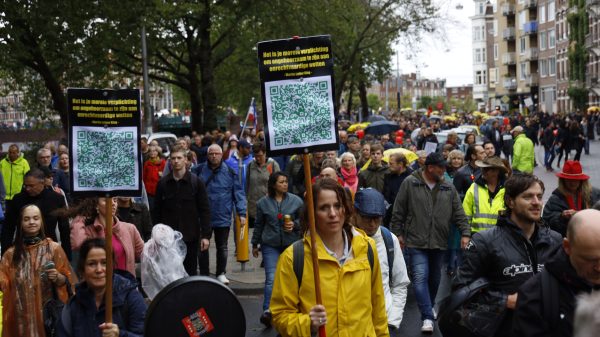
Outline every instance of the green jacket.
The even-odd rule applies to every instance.
[[[381,193],[383,193],[385,175],[389,172],[388,166],[383,162],[381,166],[375,167],[372,163],[364,170],[360,171],[359,176],[358,188],[367,188],[371,187],[377,190]]]
[[[394,203],[391,222],[391,227],[394,234],[403,236],[407,247],[422,249],[446,249],[448,244],[448,237],[450,233],[450,224],[456,224],[462,236],[470,236],[471,230],[459,196],[453,184],[445,181],[438,182],[431,191],[422,175],[422,169],[419,169],[406,178],[400,188]]]
[[[513,169],[526,173],[533,173],[534,167],[534,145],[532,141],[524,134],[520,134],[515,138],[513,148],[513,158],[512,165]]]
[[[9,161],[8,154],[5,158],[0,161],[0,167],[2,174],[6,191],[6,200],[11,200],[17,193],[21,192],[23,184],[24,176],[30,169],[29,165],[26,159],[22,156],[17,159],[13,162]]]

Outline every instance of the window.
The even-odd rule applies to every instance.
[[[522,29],[523,31],[524,23],[526,23],[526,11],[523,11],[519,12],[519,13],[517,25],[521,31]]]
[[[547,32],[544,31],[539,33],[539,49],[541,50],[545,50],[547,47]]]
[[[549,30],[548,31],[548,48],[554,48],[555,46],[556,41],[555,34],[555,30],[553,29]]]
[[[528,74],[527,73],[527,62],[522,62],[524,63],[520,63],[520,78],[521,80],[525,80],[526,79]]]
[[[482,52],[481,50],[482,56],[482,63],[486,63],[487,56],[486,55],[486,48],[482,48]]]
[[[539,23],[542,24],[546,22],[546,9],[545,5],[541,5],[537,8],[539,8],[539,14],[538,19],[539,17]]]
[[[493,24],[494,37],[495,36],[499,35],[498,34],[498,23],[497,19],[494,19]]]
[[[554,76],[556,73],[556,61],[555,57],[550,57],[548,60],[548,73],[550,76]]]
[[[543,60],[539,60],[539,71],[540,77],[546,77],[548,74],[548,60],[544,59]]]
[[[555,1],[550,1],[548,4],[548,21],[554,21],[555,19],[555,10],[556,12],[555,5]]]
[[[520,50],[519,48],[520,54],[524,54],[526,49],[526,41],[527,37],[521,37],[520,40]]]
[[[474,52],[474,55],[475,63],[481,63],[481,50],[480,48],[476,48]]]
[[[478,14],[481,15],[485,14],[485,4],[484,2],[480,2],[479,5]]]
[[[497,82],[497,80],[498,68],[491,68],[490,71],[490,76],[489,83],[492,84]]]
[[[494,44],[493,49],[494,56],[494,60],[498,60],[499,54],[498,44],[496,44],[498,43]]]
[[[478,85],[485,85],[486,83],[486,71],[484,70],[480,70],[482,71],[476,71],[475,78],[475,84]]]

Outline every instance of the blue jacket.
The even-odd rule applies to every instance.
[[[98,326],[105,321],[105,313],[104,302],[98,310],[96,306],[94,294],[84,281],[76,286],[76,295],[70,299],[68,303],[64,308],[57,327],[57,337],[101,337],[102,333]],[[144,333],[144,321],[147,308],[142,295],[137,291],[137,284],[134,278],[131,274],[125,272],[113,275],[113,323],[118,325],[120,331],[119,337],[142,337]]]
[[[237,173],[234,171],[223,162],[214,172],[206,163],[199,164],[192,169],[192,173],[196,174],[205,184],[209,200],[211,224],[212,227],[229,227],[232,222],[232,214],[235,204],[235,209],[241,216],[246,217],[246,198],[243,186],[240,182]]]
[[[239,174],[239,152],[234,152],[228,159],[224,161],[236,174]],[[246,186],[246,182],[247,170],[249,163],[253,161],[253,156],[250,154],[242,160],[242,186]]]
[[[303,209],[303,201],[297,196],[290,193],[286,193],[284,198],[279,204],[273,197],[265,196],[258,200],[253,236],[251,241],[253,246],[262,245],[267,245],[276,248],[285,248],[302,237],[301,232],[300,219]],[[294,223],[294,230],[286,233],[283,229],[283,215],[290,215]],[[281,214],[281,219],[278,215]]]

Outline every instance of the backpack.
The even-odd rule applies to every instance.
[[[390,290],[392,287],[392,274],[394,259],[394,247],[392,235],[390,231],[386,228],[384,226],[380,226],[381,233],[382,235],[386,250],[389,270],[388,278],[390,287]]]
[[[302,282],[304,262],[304,248],[303,239],[295,241],[292,245],[293,249],[293,268],[298,284],[299,289]],[[373,270],[374,259],[374,255],[373,250],[370,244],[368,242],[368,248],[367,255],[371,271]]]

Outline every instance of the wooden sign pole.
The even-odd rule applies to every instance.
[[[112,240],[113,218],[113,197],[106,197],[105,212],[105,240],[106,262],[106,276],[105,299],[105,323],[112,323],[112,299],[113,277],[113,253]]]
[[[312,179],[310,167],[309,155],[305,152],[303,155],[303,160],[305,180],[306,197],[308,208],[309,231],[311,242],[311,253],[313,266],[316,300],[316,304],[322,304],[321,290],[320,283],[319,263],[316,237],[317,235],[315,225],[315,218],[312,188]],[[326,337],[325,325],[319,326],[319,337]]]

